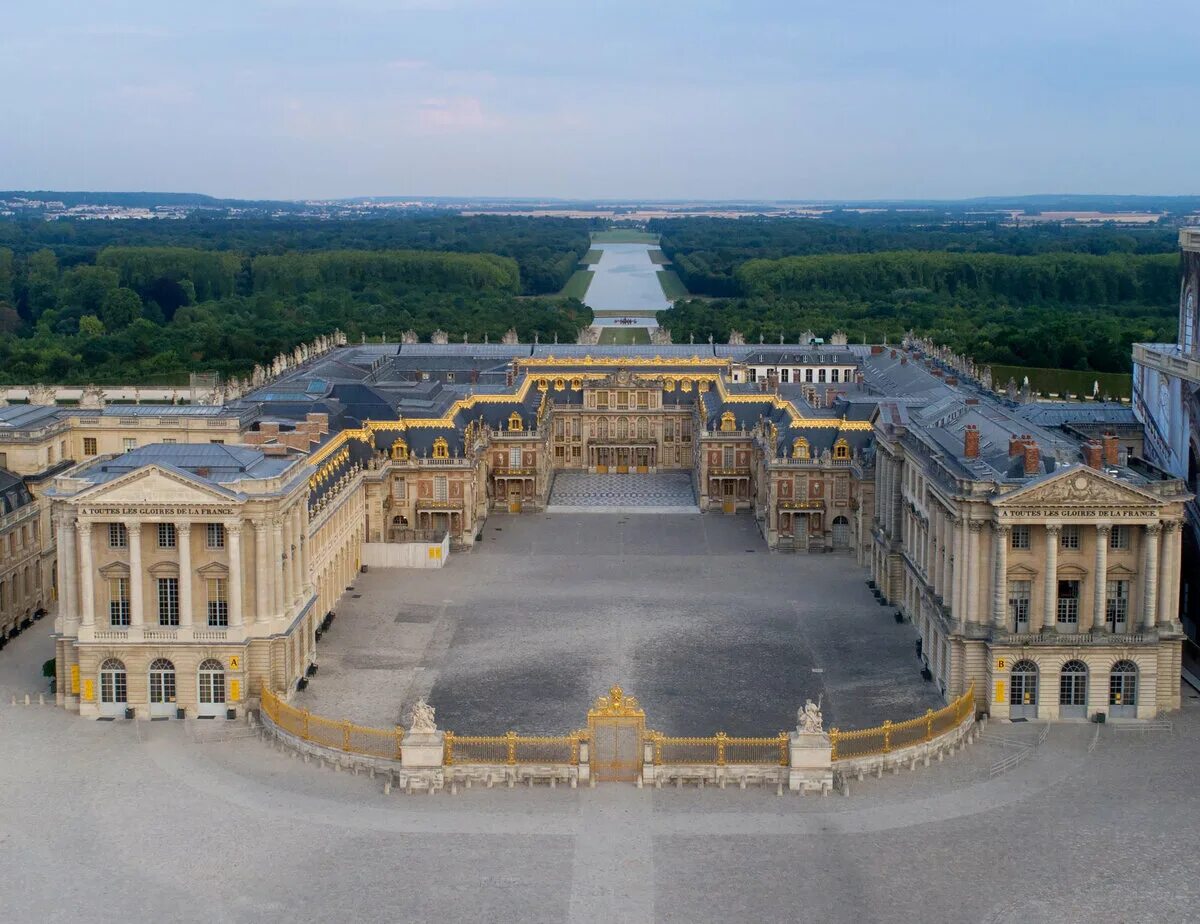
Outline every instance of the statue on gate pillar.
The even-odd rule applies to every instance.
[[[819,702],[815,703],[810,699],[806,699],[806,704],[797,711],[797,734],[823,734],[823,718]]]
[[[437,731],[435,719],[435,709],[421,697],[412,706],[410,712],[410,733],[422,734],[433,733]]]

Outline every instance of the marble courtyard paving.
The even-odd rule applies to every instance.
[[[548,513],[587,509],[602,511],[689,512],[699,513],[690,475],[685,473],[630,474],[626,473],[593,474],[574,472],[561,472],[556,475],[548,503]]]

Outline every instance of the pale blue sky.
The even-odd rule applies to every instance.
[[[1046,192],[1183,194],[1200,192],[1200,21],[1195,0],[943,0],[740,2],[474,0],[8,0],[0,26],[0,188],[141,189],[203,192],[221,196],[290,198],[365,195],[765,198],[951,197]]]

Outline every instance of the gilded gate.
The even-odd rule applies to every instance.
[[[598,697],[593,707],[588,713],[588,723],[591,742],[590,764],[592,774],[597,781],[637,781],[642,771],[642,744],[645,728],[645,714],[634,697],[625,696],[620,686],[612,686],[608,696]]]

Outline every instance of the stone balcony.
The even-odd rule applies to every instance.
[[[1158,344],[1136,343],[1133,346],[1133,357],[1135,364],[1154,369],[1158,372],[1186,380],[1194,384],[1200,384],[1200,357],[1184,354],[1176,344]]]

